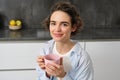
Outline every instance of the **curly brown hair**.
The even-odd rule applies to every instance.
[[[75,32],[71,32],[71,35],[75,35],[79,30],[81,31],[83,27],[83,21],[82,21],[78,11],[77,11],[76,7],[69,2],[61,1],[53,5],[51,9],[50,14],[43,22],[43,24],[49,31],[50,19],[50,18],[53,12],[58,11],[62,11],[67,13],[71,18],[72,28],[74,24],[76,27],[77,27]]]

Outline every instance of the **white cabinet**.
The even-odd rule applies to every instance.
[[[119,62],[120,58],[120,41],[105,41],[103,42],[86,42],[86,48],[92,59],[94,67],[95,75],[95,80],[119,80],[120,78],[120,60]]]
[[[0,80],[36,80],[37,79],[37,75],[35,70],[33,71],[34,70],[30,71],[0,71]]]
[[[37,77],[37,72],[35,71],[36,63],[36,59],[38,55],[40,55],[39,51],[42,46],[44,45],[43,42],[37,41],[39,42],[32,41],[34,42],[24,42],[20,41],[22,42],[0,42],[0,80],[35,80]],[[120,75],[120,60],[119,62],[120,56],[120,41],[103,41],[99,42],[97,41],[95,42],[81,42],[82,47],[85,48],[90,55],[91,59],[92,59],[95,73],[95,80],[119,80],[120,78],[119,73]],[[5,70],[7,71],[4,71]]]
[[[40,54],[39,51],[41,47],[42,45],[43,47],[43,43],[37,42],[32,43],[34,42],[0,42],[0,80],[36,80],[37,76],[37,72],[35,71],[36,63],[37,56]]]
[[[31,68],[35,68],[36,64],[36,59],[38,55],[39,53],[40,55],[39,51],[42,45],[42,43],[26,43],[22,42],[10,43],[6,42],[8,43],[0,43],[0,69],[20,69]]]

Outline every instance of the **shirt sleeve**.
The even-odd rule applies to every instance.
[[[63,79],[64,80],[73,80],[71,76],[67,73]]]
[[[93,76],[94,78],[93,74],[94,74],[92,63],[92,62],[88,54],[86,53],[88,52],[83,51],[82,54],[82,56],[77,58],[78,57],[72,57],[74,58],[74,62],[77,62],[77,64],[70,73],[67,73],[65,77],[64,76],[63,80],[94,80]]]
[[[39,66],[37,66],[36,69],[37,73],[38,71],[38,76],[37,80],[52,80],[53,77],[52,76],[49,78],[47,77],[45,71],[39,68]]]
[[[38,64],[36,64],[37,66],[36,65],[36,70],[38,75],[37,80],[52,80],[52,75],[49,79],[46,75],[46,72],[40,68]],[[38,55],[45,55],[48,51],[47,47],[46,49],[46,44],[43,44],[45,45],[41,48],[40,49],[40,54]]]

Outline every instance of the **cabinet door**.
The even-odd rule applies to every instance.
[[[28,43],[21,42],[17,43],[0,43],[0,69],[24,69],[31,68],[35,68],[36,64],[36,60],[38,55],[40,51],[39,51],[43,44],[44,43]]]
[[[119,62],[120,56],[120,42],[118,41],[113,41],[111,42],[86,42],[86,48],[92,59],[95,72],[95,80],[119,80],[120,78],[120,60]]]
[[[33,43],[19,42],[13,43],[15,42],[6,42],[4,43],[0,43],[0,80],[36,80],[37,76],[37,71],[36,73],[35,68],[37,64],[36,64],[37,62],[36,61],[37,57],[40,53],[39,49],[40,51],[40,49],[43,45],[43,43]]]
[[[0,71],[0,80],[36,80],[37,78],[36,71],[34,70],[35,71],[31,70],[33,71]]]

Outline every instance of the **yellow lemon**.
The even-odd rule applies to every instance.
[[[20,20],[16,20],[16,24],[17,26],[21,26],[22,22]]]
[[[16,22],[15,24],[15,20],[10,20],[9,24],[12,26],[15,26]]]

